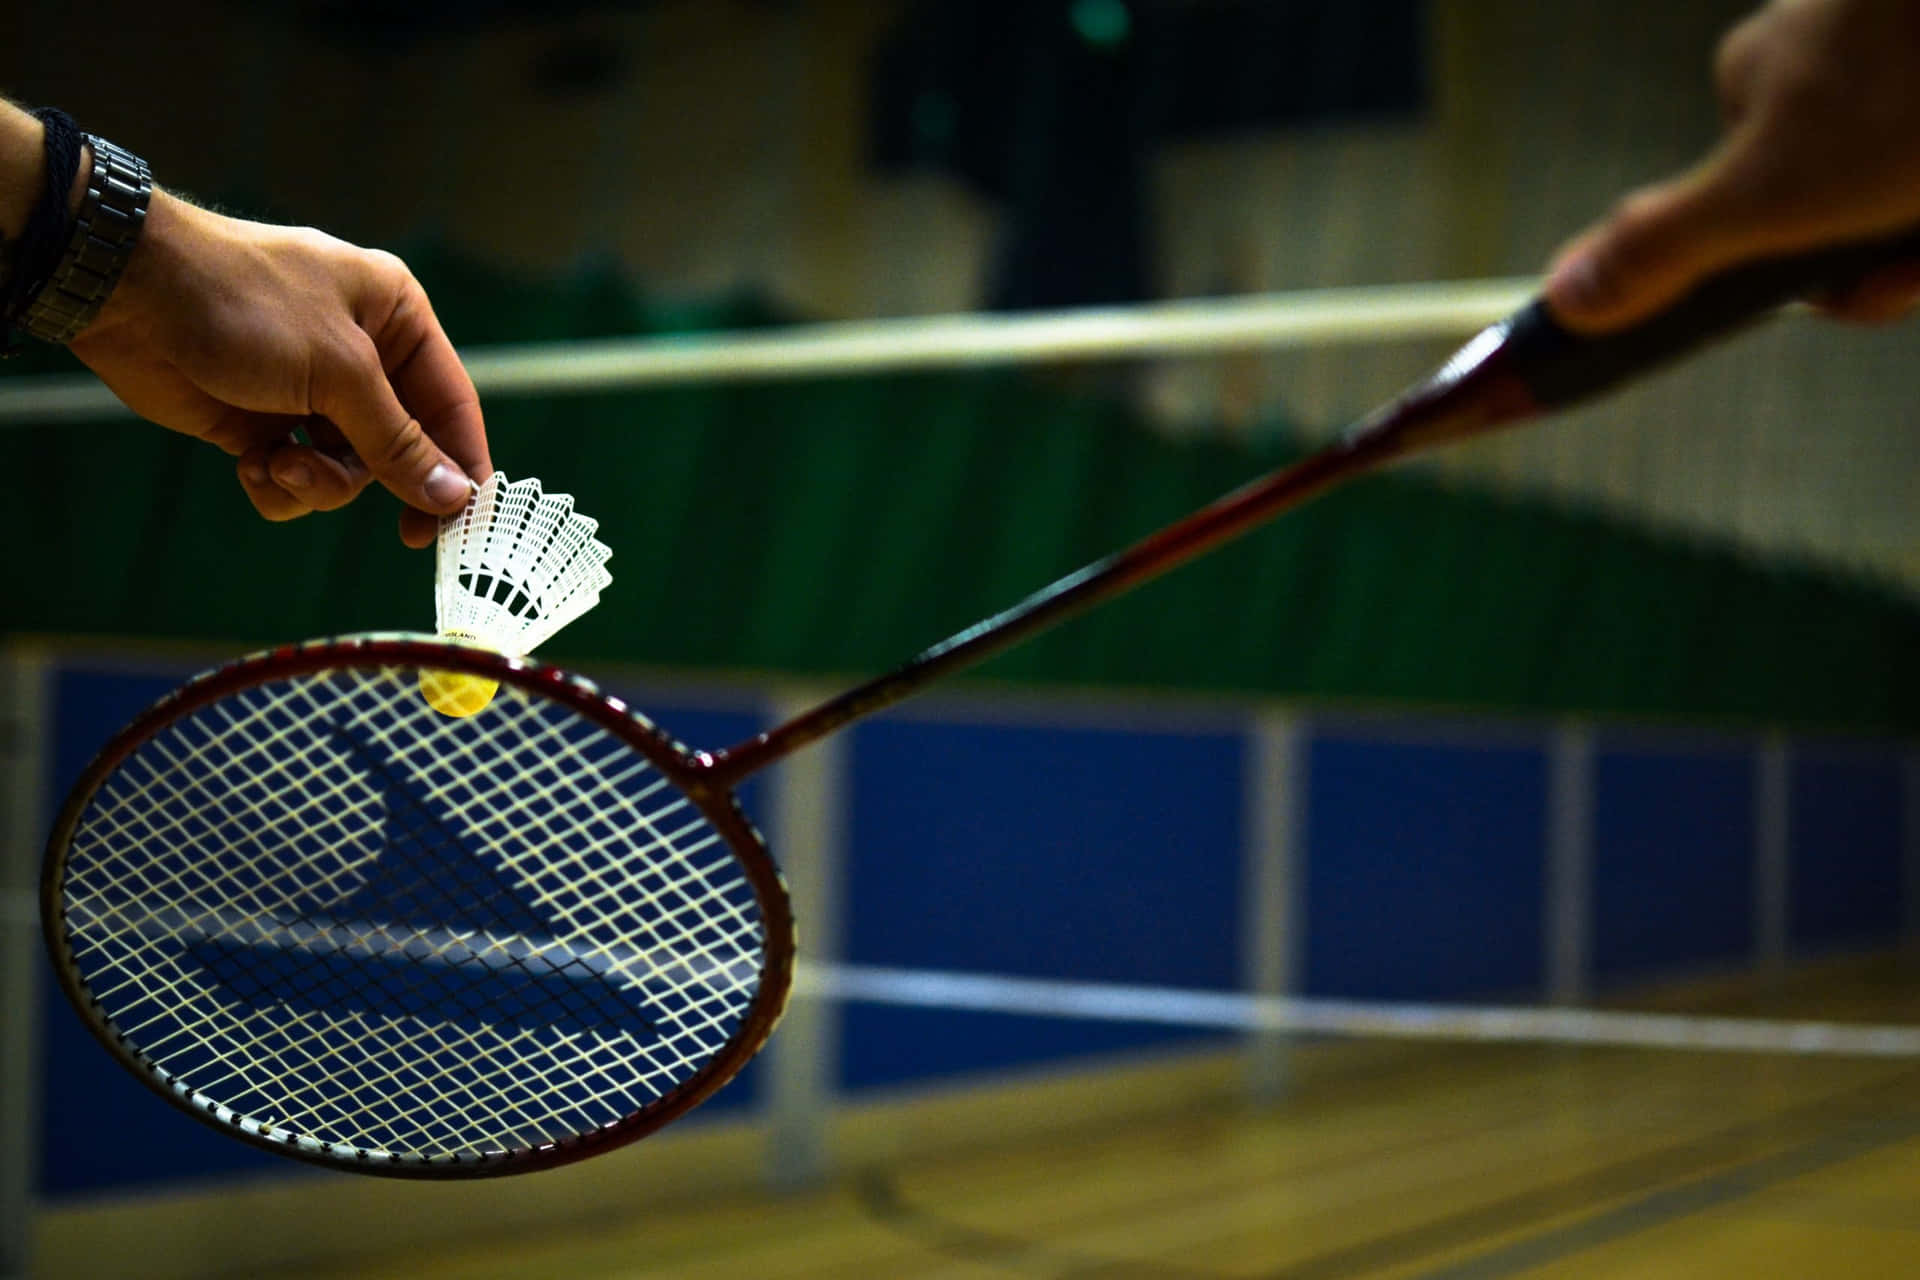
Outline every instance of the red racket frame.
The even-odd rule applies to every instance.
[[[707,1100],[758,1054],[777,1024],[790,995],[795,954],[795,930],[788,890],[763,840],[728,787],[715,785],[687,749],[644,717],[582,677],[539,663],[423,636],[370,634],[279,647],[248,656],[197,677],[160,700],[110,740],[75,784],[53,826],[42,871],[40,901],[44,939],[61,988],[89,1029],[134,1075],[168,1102],[233,1137],[265,1150],[329,1168],[406,1178],[446,1181],[548,1169],[603,1153],[652,1133]],[[673,781],[731,847],[756,898],[765,936],[760,983],[738,1029],[724,1048],[673,1091],[612,1124],[575,1137],[517,1151],[438,1161],[366,1156],[352,1161],[240,1128],[213,1113],[217,1100],[198,1098],[162,1079],[153,1064],[111,1024],[77,972],[64,926],[62,889],[69,842],[95,792],[128,756],[171,724],[240,690],[289,677],[385,664],[460,671],[519,687],[565,706],[627,744]]]
[[[793,925],[785,888],[765,844],[738,808],[731,789],[749,775],[820,737],[906,698],[929,685],[1246,532],[1323,490],[1397,458],[1591,398],[1759,318],[1790,299],[1844,286],[1880,266],[1920,258],[1920,231],[1761,261],[1712,277],[1673,306],[1628,330],[1594,338],[1568,333],[1539,300],[1467,342],[1442,368],[1334,443],[1030,595],[1015,606],[961,631],[901,665],[749,740],[716,753],[691,752],[589,682],[548,667],[419,637],[353,638],[278,649],[224,667],[181,688],[122,731],[89,767],[54,825],[42,882],[43,924],[62,987],[99,1038],[161,1094],[192,1112],[201,1110],[155,1078],[92,1005],[76,977],[61,934],[59,888],[67,844],[87,800],[121,760],[161,726],[240,687],[278,676],[381,661],[454,669],[525,687],[566,704],[626,740],[679,785],[740,856],[769,927],[762,985],[736,1038],[676,1092],[603,1129],[523,1154],[440,1164],[331,1161],[245,1132],[204,1113],[202,1119],[257,1145],[334,1167],[422,1177],[471,1177],[551,1166],[597,1154],[656,1130],[709,1096],[736,1073],[770,1036],[792,986]]]

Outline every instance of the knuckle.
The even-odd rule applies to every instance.
[[[1739,97],[1748,82],[1761,49],[1763,31],[1756,17],[1749,17],[1729,30],[1716,46],[1713,62],[1713,75],[1715,86],[1723,98]]]
[[[380,366],[372,340],[356,326],[344,323],[332,326],[314,342],[314,362],[325,378],[338,381],[341,386],[349,386],[368,378],[381,376]]]
[[[402,258],[388,251],[377,249],[356,249],[354,267],[356,281],[354,311],[359,324],[369,333],[381,335],[376,346],[387,347],[396,324],[405,324],[425,300],[424,290]]]
[[[1650,193],[1635,193],[1624,198],[1616,206],[1610,218],[1607,233],[1596,247],[1595,259],[1601,270],[1619,274],[1630,274],[1654,264],[1658,256],[1657,228],[1659,224],[1659,207],[1657,198]]]
[[[378,275],[411,283],[413,279],[412,273],[404,261],[396,254],[384,249],[367,249],[363,251],[368,266]]]
[[[1643,233],[1655,220],[1662,204],[1658,191],[1643,188],[1628,193],[1616,201],[1613,212],[1613,220],[1622,231],[1633,234]]]
[[[292,247],[320,261],[331,261],[346,247],[342,241],[314,227],[308,226],[286,227],[282,233]]]
[[[1816,62],[1805,58],[1781,58],[1767,70],[1762,108],[1777,118],[1805,120],[1810,114],[1827,112],[1848,96],[1848,85],[1830,74]]]
[[[368,460],[370,466],[377,472],[384,475],[424,475],[436,460],[437,456],[419,423],[410,418],[384,444],[379,458]]]
[[[258,514],[269,522],[284,523],[307,513],[308,507],[271,483],[257,484],[247,482],[243,475],[242,487]]]

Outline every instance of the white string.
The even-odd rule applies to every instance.
[[[69,925],[76,931],[102,931],[137,936],[148,942],[221,940],[245,947],[373,959],[403,958],[415,963],[456,968],[469,965],[501,971],[538,959],[556,968],[579,966],[600,977],[640,983],[659,980],[665,970],[686,969],[693,975],[685,981],[725,990],[754,979],[759,963],[757,953],[743,949],[723,961],[706,952],[661,948],[649,951],[605,942],[582,946],[560,936],[421,928],[389,921],[358,918],[311,918],[290,924],[236,912],[189,913],[176,908],[148,907],[134,900],[109,904],[101,893],[68,908]]]
[[[1691,1016],[1539,1007],[1442,1005],[1260,995],[1163,987],[1053,981],[988,974],[803,963],[796,971],[794,996],[886,1005],[1210,1028],[1226,1031],[1482,1041],[1503,1041],[1779,1054],[1884,1057],[1920,1057],[1920,1026],[1857,1024]]]
[[[623,1119],[686,1081],[730,1041],[758,989],[764,939],[753,893],[726,841],[637,751],[561,705],[510,686],[474,720],[448,720],[425,707],[413,668],[362,668],[283,679],[243,690],[177,721],[133,753],[95,792],[71,843],[63,901],[75,966],[105,1013],[161,1079],[235,1126],[352,1160],[365,1152],[434,1161],[550,1143]],[[380,920],[338,913],[377,883],[392,900]],[[529,943],[529,915],[552,933]]]

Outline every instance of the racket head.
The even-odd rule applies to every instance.
[[[712,784],[689,749],[589,681],[542,664],[419,635],[387,634],[326,639],[254,654],[194,678],[143,713],[102,748],[70,792],[50,834],[40,882],[44,939],[60,985],[92,1033],[138,1078],[173,1105],[243,1142],[319,1165],[393,1177],[456,1179],[535,1171],[602,1153],[643,1137],[691,1110],[731,1080],[772,1034],[791,988],[795,932],[784,879],[730,790]],[[430,671],[499,682],[499,693],[478,715],[451,719],[428,707],[418,681]]]

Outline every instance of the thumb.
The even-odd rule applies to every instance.
[[[474,488],[466,472],[431,440],[420,423],[403,407],[383,368],[370,338],[356,330],[360,340],[348,356],[316,370],[316,381],[311,397],[314,410],[333,422],[377,481],[408,506],[437,515],[448,515],[463,508]]]
[[[1723,150],[1689,173],[1628,195],[1609,217],[1579,235],[1556,256],[1543,291],[1552,312],[1569,328],[1583,333],[1623,328],[1645,318],[1684,295],[1705,276],[1739,259],[1750,247],[1744,242],[1748,211],[1736,197],[1733,163]]]

